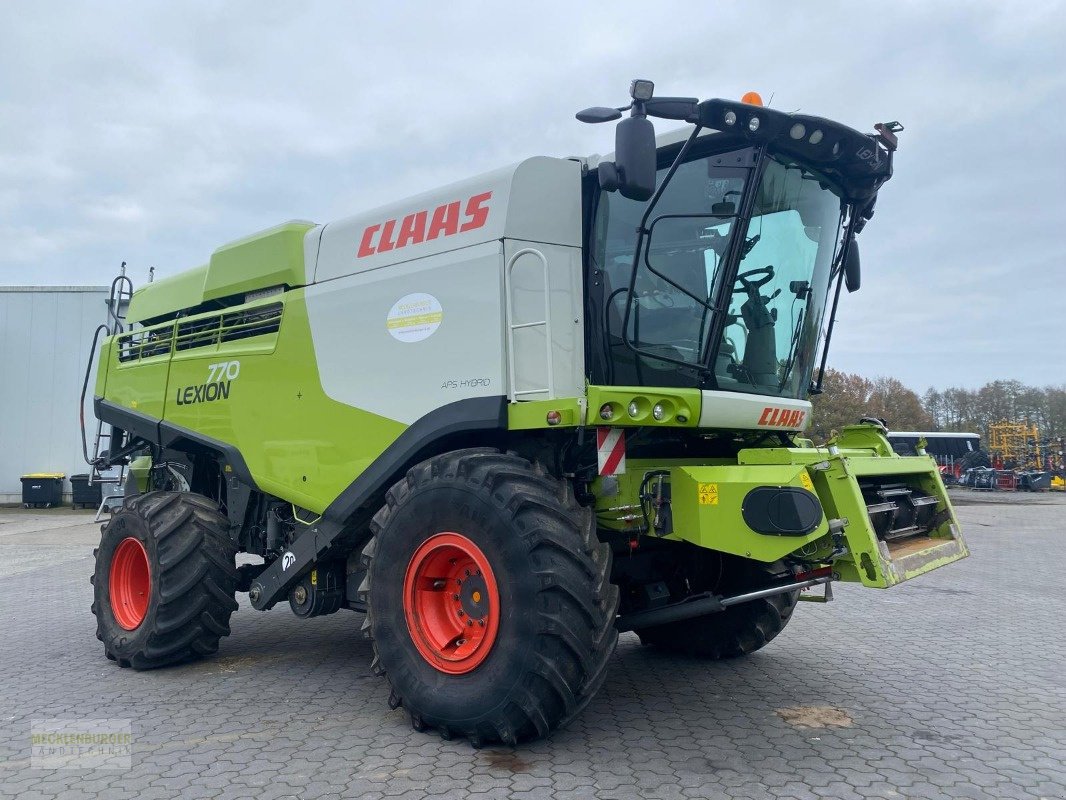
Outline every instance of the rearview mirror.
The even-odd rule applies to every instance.
[[[844,258],[844,270],[845,284],[849,293],[857,291],[861,285],[861,277],[859,248],[856,240],[853,237],[849,243],[847,251]]]
[[[598,168],[599,181],[602,188],[609,191],[617,190],[626,198],[639,201],[648,200],[656,189],[656,152],[654,126],[646,117],[631,116],[620,121],[616,127],[615,161],[601,163]]]

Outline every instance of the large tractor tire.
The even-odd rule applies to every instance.
[[[570,487],[523,458],[491,449],[469,449],[441,455],[416,466],[388,492],[387,502],[372,522],[373,539],[364,550],[368,609],[363,628],[374,642],[374,671],[386,676],[391,686],[390,707],[404,706],[416,730],[435,728],[442,737],[464,736],[476,746],[494,742],[510,744],[548,734],[574,717],[600,688],[617,641],[615,621],[619,599],[618,588],[610,583],[611,550],[596,538],[593,514],[576,503]]]
[[[780,594],[729,607],[719,612],[635,631],[642,643],[666,650],[715,660],[741,657],[759,650],[779,635],[791,618],[799,598],[799,591]],[[753,567],[741,578],[739,585],[751,588],[751,581],[760,579],[763,585],[770,581],[777,571],[771,567]]]
[[[158,491],[129,498],[102,529],[102,539],[96,554],[93,612],[97,619],[97,638],[103,641],[106,655],[123,667],[151,669],[215,653],[221,637],[229,634],[229,618],[238,607],[234,597],[237,585],[236,550],[228,535],[228,523],[214,502],[196,494]]]

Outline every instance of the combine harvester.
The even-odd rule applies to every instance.
[[[327,225],[292,221],[215,250],[207,265],[142,287],[100,348],[94,408],[111,433],[95,468],[129,463],[126,502],[105,527],[96,557],[94,610],[105,653],[122,667],[153,668],[216,652],[242,591],[257,611],[286,601],[300,618],[355,609],[375,649],[372,667],[391,684],[390,706],[404,706],[415,725],[479,744],[541,737],[574,717],[600,689],[620,631],[635,631],[646,644],[716,659],[749,655],[781,633],[800,599],[829,600],[832,580],[886,588],[967,556],[957,522],[932,458],[896,456],[879,424],[851,425],[822,448],[802,438],[821,379],[841,286],[859,288],[858,236],[872,215],[878,191],[891,176],[898,124],[884,124],[868,135],[820,117],[770,110],[757,100],[654,98],[650,81],[635,81],[625,108],[592,108],[577,116],[588,123],[618,122],[613,158],[536,158]],[[656,139],[650,117],[685,121],[691,128]],[[235,567],[236,553],[254,554],[262,563]]]

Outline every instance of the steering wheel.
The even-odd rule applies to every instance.
[[[769,282],[774,276],[774,267],[768,264],[766,267],[758,268],[741,273],[736,276],[736,281],[741,285],[733,289],[733,294],[744,292],[751,296],[757,295],[757,290]],[[756,280],[749,280],[754,276],[762,275],[762,277]]]

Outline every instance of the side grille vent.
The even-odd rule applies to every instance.
[[[279,332],[284,304],[277,303],[269,305],[212,315],[160,326],[132,331],[119,337],[119,361],[126,362],[178,352],[216,346],[226,343]]]

